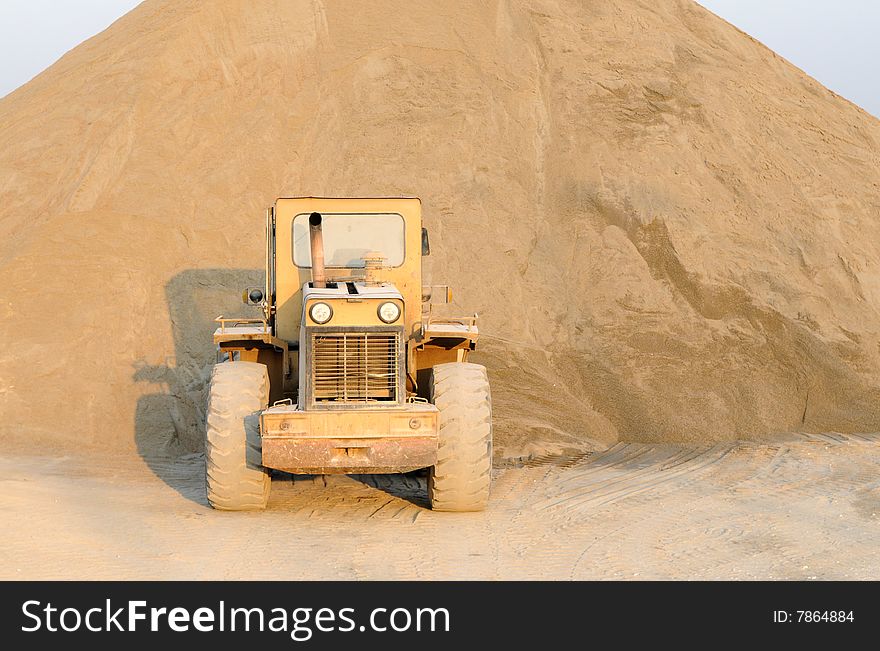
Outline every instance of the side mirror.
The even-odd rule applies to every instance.
[[[434,286],[422,286],[422,301],[431,304],[448,304],[452,302],[452,293],[449,287],[445,285],[438,285]]]
[[[258,288],[246,288],[242,294],[242,303],[249,305],[261,305],[264,298],[264,295],[262,290]]]
[[[423,256],[430,255],[430,246],[428,233],[427,229],[423,227],[421,231],[421,252]]]

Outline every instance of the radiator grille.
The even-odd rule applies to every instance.
[[[396,332],[347,332],[343,333],[312,333],[312,397],[315,402],[394,402],[398,400],[399,338]]]

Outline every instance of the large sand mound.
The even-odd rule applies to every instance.
[[[263,210],[277,195],[421,195],[432,234],[431,280],[455,286],[456,310],[481,313],[496,405],[499,443],[513,447],[591,440],[701,440],[750,437],[783,430],[879,430],[880,123],[690,0],[437,2],[319,0],[150,0],[0,102],[0,421],[3,439],[157,449],[171,442],[197,449],[214,315],[239,311],[237,291],[260,278]]]

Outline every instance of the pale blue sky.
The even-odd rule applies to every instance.
[[[704,6],[757,39],[831,89],[862,107],[876,116],[880,116],[880,75],[877,68],[880,63],[880,0],[697,0]]]
[[[139,4],[141,0],[0,0],[0,97],[4,96],[38,74],[75,46],[106,28],[113,22]]]
[[[699,0],[703,5],[764,43],[830,88],[880,117],[880,77],[876,69],[880,56],[880,0]],[[0,0],[0,97],[6,95],[50,65],[69,49],[108,26],[116,19],[138,4],[140,0]]]

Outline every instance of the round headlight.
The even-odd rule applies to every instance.
[[[313,322],[320,324],[326,323],[331,319],[333,312],[329,304],[322,302],[317,302],[311,306],[309,314]]]
[[[401,311],[399,306],[395,303],[391,302],[385,302],[380,305],[377,312],[380,319],[385,323],[389,324],[397,321],[400,316]]]

